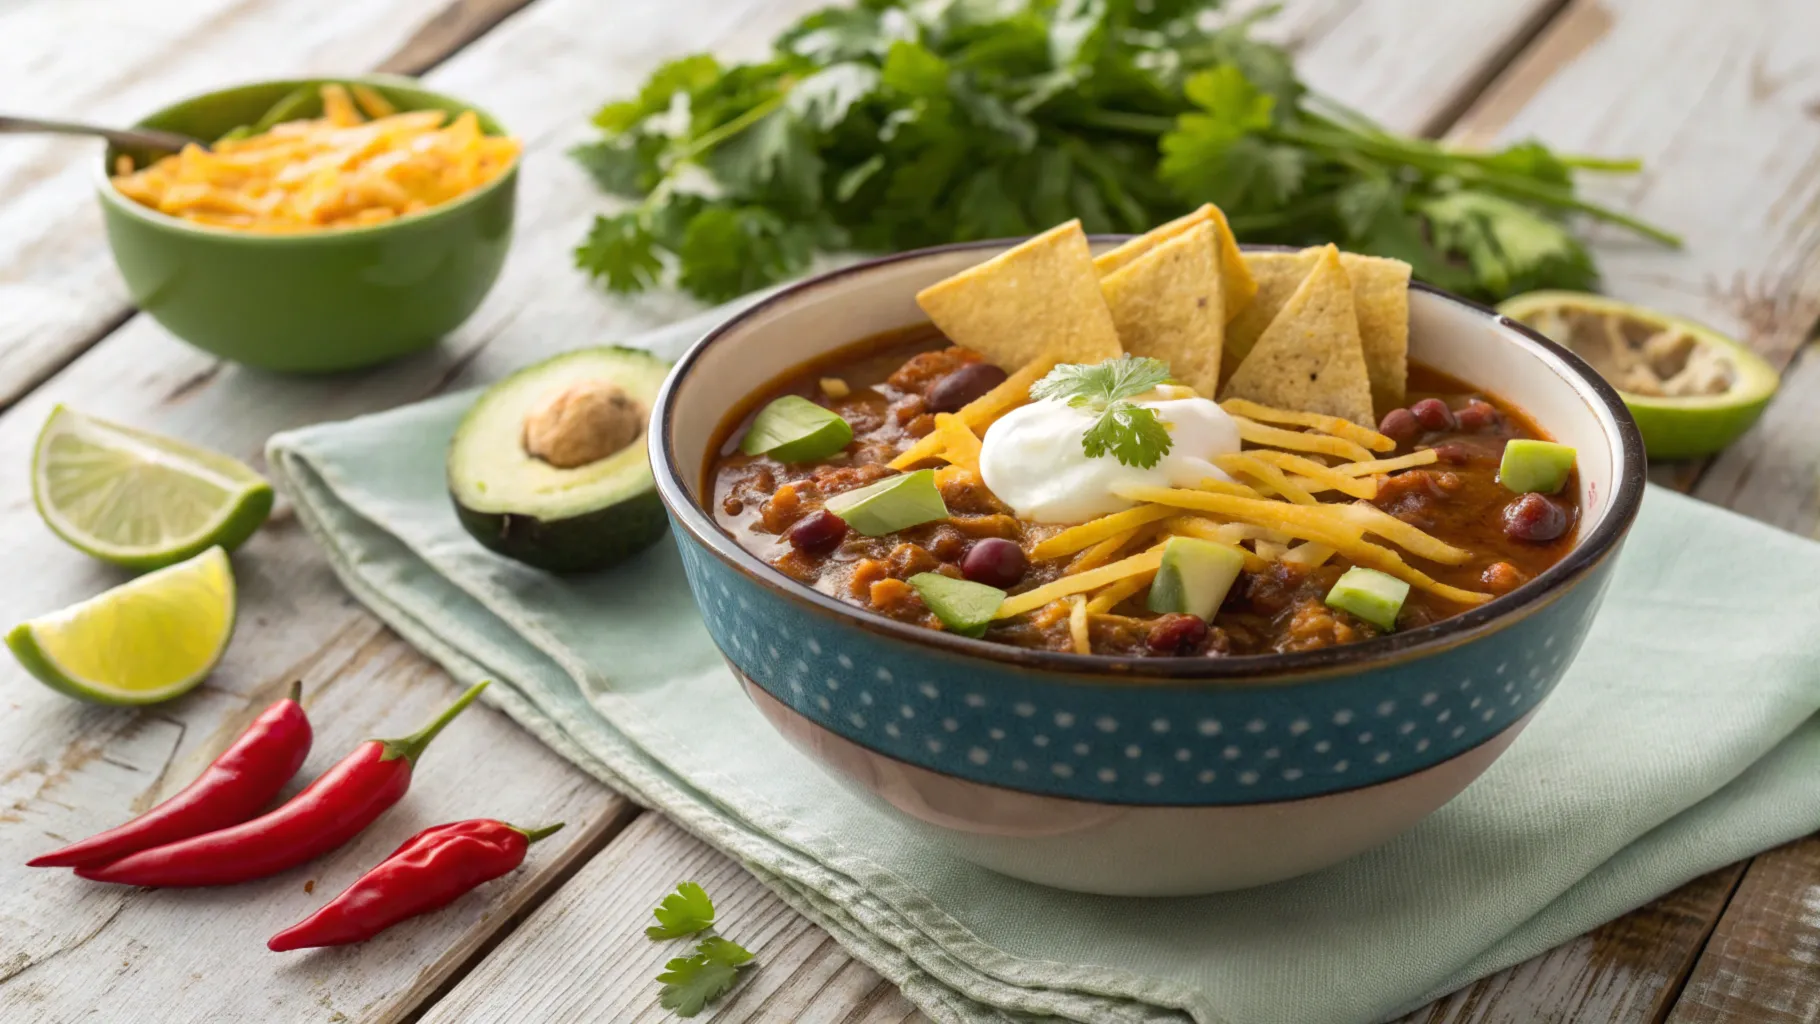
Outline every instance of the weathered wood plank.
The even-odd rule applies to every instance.
[[[1702,320],[1743,339],[1779,366],[1788,362],[1820,314],[1820,135],[1815,129],[1820,73],[1809,42],[1820,29],[1820,7],[1798,0],[1771,0],[1727,5],[1722,12],[1701,0],[1582,0],[1571,5],[1476,103],[1449,137],[1469,144],[1537,137],[1558,148],[1609,156],[1640,156],[1646,169],[1635,177],[1583,177],[1594,197],[1686,236],[1686,248],[1674,251],[1601,228],[1595,237],[1606,290],[1620,297]]]
[[[1659,1019],[1662,1008],[1672,1001],[1701,947],[1745,871],[1741,863],[1711,873],[1631,913],[1532,960],[1486,978],[1401,1019],[1400,1024],[1520,1024],[1537,1021],[1608,1022],[1652,1022]]]
[[[1820,347],[1808,345],[1785,373],[1782,389],[1756,428],[1716,458],[1700,477],[1693,493],[1700,498],[1727,507],[1795,533],[1820,539],[1820,444],[1816,440],[1816,425],[1820,423]]]
[[[121,124],[185,96],[241,81],[297,74],[346,72],[377,67],[413,73],[429,68],[527,0],[383,0],[327,5],[309,0],[175,0],[156,4],[33,3],[0,5],[0,101],[11,111]],[[97,146],[91,139],[13,136],[0,145],[0,268],[0,409],[4,407],[121,323],[130,310],[109,255],[92,192]]]
[[[441,676],[385,632],[344,592],[305,537],[282,513],[236,557],[243,613],[237,641],[208,685],[184,699],[144,714],[78,706],[32,682],[8,660],[0,671],[0,841],[0,882],[0,1019],[61,1021],[91,1011],[148,1020],[307,1018],[335,1014],[382,1020],[406,1016],[613,833],[627,813],[624,802],[493,713],[476,709],[437,741],[415,792],[364,838],[302,872],[220,893],[145,893],[79,885],[66,875],[16,866],[54,842],[103,828],[179,787],[296,673],[325,690],[317,696],[319,769],[362,737],[398,731],[453,693]],[[257,461],[265,437],[280,428],[397,405],[444,387],[480,348],[499,339],[500,362],[517,362],[534,343],[567,347],[649,325],[662,303],[626,309],[605,302],[567,270],[567,250],[597,197],[559,154],[600,95],[632,88],[658,60],[736,31],[751,6],[708,0],[648,0],[601,19],[594,4],[572,3],[569,20],[579,28],[515,18],[432,79],[442,88],[483,98],[530,142],[521,224],[531,261],[516,261],[501,294],[460,342],[378,372],[329,380],[283,378],[223,367],[138,317],[0,417],[0,462],[25,466],[36,428],[52,403],[64,401]],[[416,826],[482,814],[532,821],[566,816],[572,828],[540,845],[529,868],[451,909],[359,950],[281,958],[263,951],[261,939],[330,896],[299,890],[306,877],[338,889]],[[9,574],[33,584],[0,591],[0,620],[12,622],[91,595],[123,576],[64,547],[35,520],[24,473],[0,476],[0,522],[9,530]],[[560,279],[556,293],[540,295],[534,281]]]
[[[1820,961],[1820,862],[1820,838],[1810,837],[1756,857],[1669,1017],[1666,1024],[1804,1024],[1820,1019],[1820,983],[1815,974]]]
[[[1343,14],[1329,10],[1308,32],[1297,53],[1298,70],[1313,90],[1334,97],[1398,131],[1432,135],[1448,127],[1471,100],[1556,14],[1567,0],[1508,0],[1496,3],[1436,3],[1431,0],[1379,0],[1349,4]],[[1303,13],[1298,20],[1308,22],[1311,15]]]
[[[878,1024],[925,1020],[889,983],[853,960],[822,931],[795,912],[738,865],[658,815],[645,814],[541,908],[423,1017],[423,1024],[499,1019],[658,1022],[671,1018],[658,1004],[659,987],[653,980],[669,957],[687,954],[688,941],[652,942],[643,935],[652,908],[681,880],[699,882],[714,899],[721,933],[755,952],[759,964],[728,998],[697,1019],[725,1024]]]

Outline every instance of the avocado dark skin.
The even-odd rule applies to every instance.
[[[477,512],[454,502],[459,521],[474,538],[494,552],[555,574],[577,574],[600,570],[624,560],[658,540],[668,528],[668,516],[655,491],[593,512],[555,520],[543,520],[524,514]]]

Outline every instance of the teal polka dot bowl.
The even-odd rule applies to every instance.
[[[1572,663],[1602,598],[1611,566],[1642,498],[1645,463],[1635,426],[1615,392],[1572,354],[1485,308],[1422,286],[1411,291],[1411,355],[1524,408],[1552,435],[1578,449],[1582,516],[1575,547],[1560,563],[1508,594],[1453,619],[1365,642],[1285,655],[1175,659],[1127,658],[1034,651],[907,626],[817,592],[774,570],[721,529],[703,507],[718,423],[760,383],[865,336],[919,322],[915,291],[1000,252],[1006,243],[977,243],[906,253],[839,270],[778,293],[711,331],[677,364],[654,408],[651,456],[691,587],[711,634],[751,698],[773,725],[825,770],[916,824],[944,849],[1009,875],[1078,891],[1147,895],[1201,893],[1261,884],[1319,869],[1389,840],[1458,794],[1507,748]]]

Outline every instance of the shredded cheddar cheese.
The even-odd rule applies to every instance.
[[[443,110],[398,111],[384,96],[367,86],[323,85],[323,117],[283,122],[258,135],[218,141],[209,151],[193,145],[135,172],[129,162],[111,179],[121,193],[146,207],[196,223],[251,232],[298,233],[373,225],[424,211],[462,196],[503,175],[520,155],[517,139],[484,134],[473,111],[464,111],[451,121]]]

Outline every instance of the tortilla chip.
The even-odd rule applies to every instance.
[[[1229,320],[1248,305],[1258,289],[1242,257],[1235,238],[1222,211],[1212,204],[1205,204],[1192,213],[1162,225],[1095,258],[1095,268],[1104,277],[1136,260],[1158,245],[1190,230],[1202,223],[1210,223],[1218,233],[1219,262],[1226,316]]]
[[[1352,286],[1361,342],[1375,408],[1387,411],[1405,405],[1408,355],[1410,265],[1398,260],[1344,253],[1340,261],[1346,269]]]
[[[1316,264],[1225,385],[1221,398],[1244,398],[1283,408],[1336,415],[1366,426],[1374,423],[1370,384],[1364,360],[1351,284],[1337,250],[1331,245],[1318,252]]]
[[[1376,408],[1388,410],[1404,404],[1407,369],[1409,265],[1398,260],[1342,252],[1339,257],[1352,285],[1363,350]],[[1296,252],[1252,252],[1244,255],[1257,288],[1256,297],[1237,317],[1230,320],[1226,331],[1227,365],[1234,368],[1241,363],[1314,266],[1323,249],[1311,248]]]
[[[1169,364],[1176,379],[1210,398],[1218,388],[1225,318],[1219,264],[1217,232],[1211,223],[1203,222],[1165,242],[1100,280],[1124,351],[1132,355],[1154,357]]]
[[[1006,371],[1015,370],[1050,351],[1064,362],[1095,364],[1121,355],[1120,342],[1094,268],[1088,241],[1077,219],[1045,232],[985,262],[921,290],[915,300],[950,341],[975,350]]]

